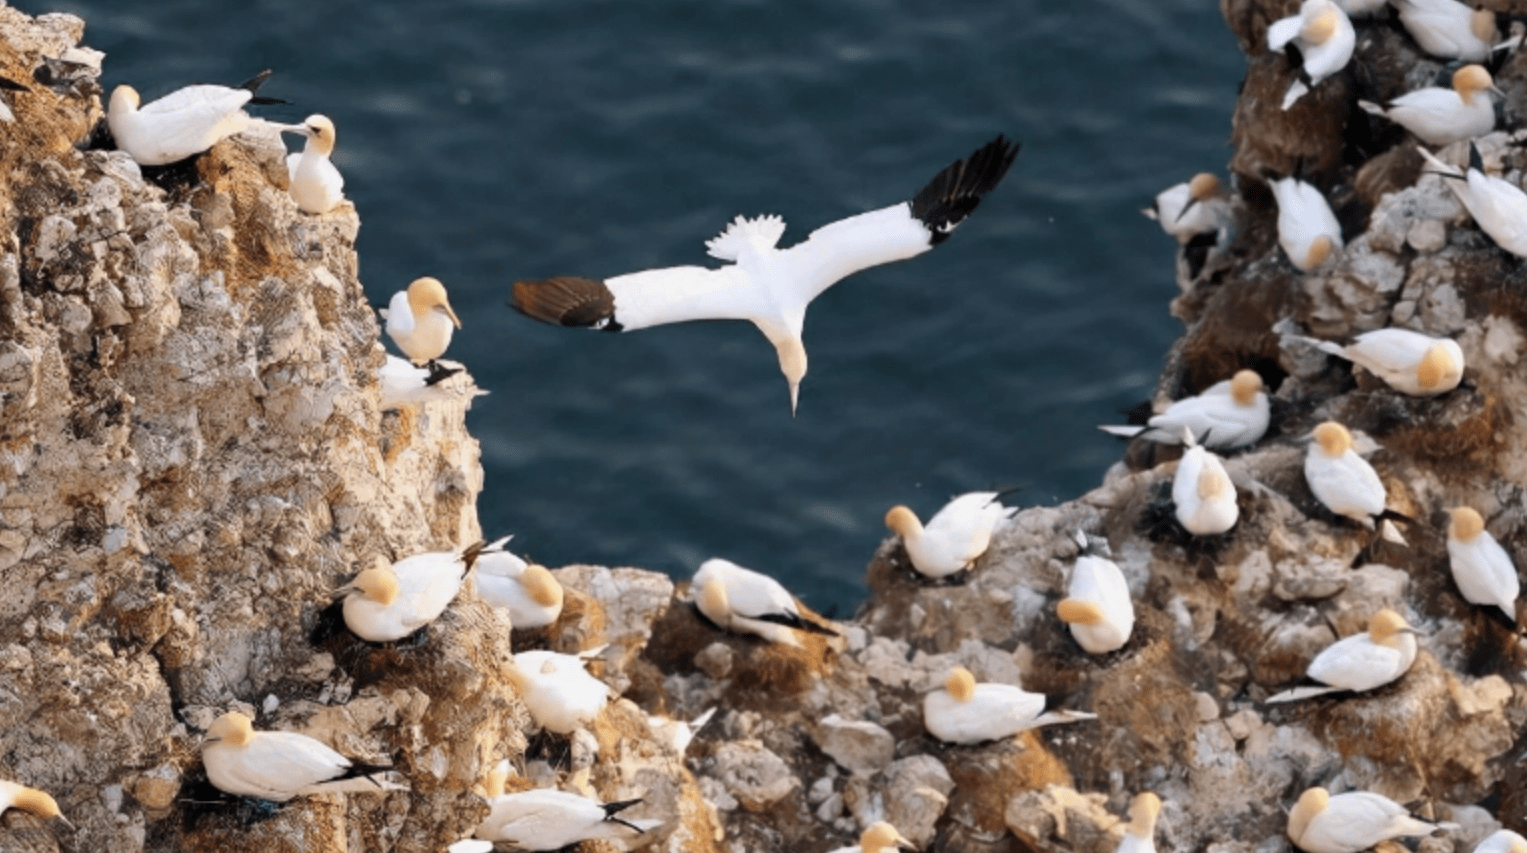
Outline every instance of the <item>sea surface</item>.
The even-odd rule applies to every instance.
[[[26,0],[22,12],[72,11],[88,20],[85,44],[106,52],[102,84],[132,83],[147,100],[192,83],[236,84],[266,67],[276,69],[263,93],[293,101],[261,112],[283,122],[322,112],[338,125],[337,162],[362,221],[358,246],[366,292],[378,304],[421,274],[443,279],[464,325],[448,356],[464,361],[490,395],[475,402],[468,425],[482,443],[487,485],[479,506],[486,535],[514,533],[517,550],[551,566],[577,562],[647,567],[687,578],[706,557],[721,556],[776,576],[813,606],[850,614],[864,597],[863,569],[886,532],[881,519],[891,505],[904,502],[925,517],[958,492],[1022,486],[1008,502],[1032,506],[1073,498],[1095,485],[1123,447],[1093,428],[1151,393],[1164,351],[1182,328],[1169,314],[1175,243],[1138,212],[1159,190],[1200,170],[1224,171],[1232,107],[1244,60],[1209,0],[1108,0],[903,3],[883,1],[463,0],[399,4],[316,0],[98,2]],[[512,281],[563,274],[604,277],[657,266],[714,265],[702,245],[736,215],[781,214],[788,224],[783,246],[838,218],[906,200],[938,171],[1003,132],[1024,145],[1011,173],[949,241],[927,255],[853,275],[812,303],[804,335],[811,362],[794,418],[772,346],[746,322],[691,323],[617,335],[541,326],[506,307]]]

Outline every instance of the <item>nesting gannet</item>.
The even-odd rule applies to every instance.
[[[505,550],[483,555],[477,562],[476,584],[479,596],[486,603],[509,611],[511,623],[515,629],[539,628],[553,623],[560,616],[564,601],[564,590],[547,568],[537,564],[530,564],[518,556]]]
[[[1463,597],[1471,603],[1499,607],[1512,623],[1516,622],[1516,600],[1520,592],[1520,581],[1515,567],[1506,551],[1484,527],[1484,521],[1480,513],[1469,507],[1458,507],[1450,510],[1447,548],[1452,575]]]
[[[336,130],[332,120],[320,114],[310,115],[301,125],[288,125],[280,128],[285,131],[300,133],[308,137],[302,152],[289,154],[286,161],[290,180],[290,194],[302,211],[314,214],[326,213],[343,201],[343,178],[330,159],[336,143]]]
[[[970,567],[988,548],[992,532],[998,523],[1013,516],[1018,509],[1005,507],[1000,502],[998,492],[972,492],[956,497],[931,517],[927,525],[923,525],[910,508],[900,505],[890,508],[884,519],[886,526],[901,538],[914,569],[926,577],[938,579]]]
[[[1467,62],[1481,62],[1487,59],[1494,45],[1500,40],[1494,13],[1484,8],[1477,9],[1456,0],[1391,0],[1398,11],[1401,23],[1420,47],[1431,56],[1447,59],[1458,59]]]
[[[867,827],[861,835],[859,844],[835,849],[829,853],[885,853],[899,849],[913,851],[917,849],[913,843],[902,836],[891,823],[880,821]]]
[[[1527,838],[1511,830],[1501,829],[1486,837],[1474,848],[1473,853],[1527,853]]]
[[[464,368],[459,362],[437,361],[427,367],[416,367],[408,361],[388,354],[384,365],[376,371],[381,394],[381,410],[385,411],[439,401],[464,400],[487,392],[470,383],[465,387],[452,387],[442,384],[446,379],[463,372]]]
[[[336,597],[343,596],[343,614],[346,625],[361,639],[371,642],[391,642],[413,634],[440,616],[458,593],[466,575],[482,551],[500,548],[504,539],[490,545],[480,542],[455,551],[431,552],[414,555],[389,565],[380,565],[362,572],[335,592]]]
[[[439,358],[449,346],[453,330],[462,326],[450,305],[443,284],[432,277],[423,277],[412,282],[407,289],[395,293],[383,315],[386,322],[386,332],[404,354],[415,364],[426,363]]]
[[[1161,807],[1161,800],[1153,792],[1142,792],[1133,798],[1129,810],[1130,820],[1116,853],[1155,853],[1154,834]]]
[[[1291,177],[1272,181],[1270,185],[1278,206],[1277,226],[1280,245],[1294,266],[1304,272],[1310,272],[1322,266],[1343,247],[1340,225],[1326,200],[1319,190],[1307,183]]]
[[[1340,639],[1320,652],[1309,665],[1306,671],[1307,676],[1326,685],[1294,687],[1268,698],[1267,703],[1281,703],[1300,700],[1338,691],[1360,692],[1374,689],[1398,679],[1410,668],[1417,654],[1416,633],[1397,612],[1386,608],[1373,614],[1369,620],[1368,631]]]
[[[795,599],[774,579],[721,558],[713,558],[703,563],[692,579],[692,594],[699,611],[710,621],[724,630],[753,634],[771,642],[794,646],[802,646],[795,632],[804,631],[836,636],[836,631],[801,617]]]
[[[1152,207],[1141,209],[1144,215],[1157,221],[1165,232],[1184,244],[1199,234],[1217,231],[1227,223],[1231,214],[1229,195],[1216,175],[1206,172],[1195,174],[1190,181],[1174,185],[1158,194]]]
[[[1106,432],[1123,437],[1138,437],[1165,444],[1181,443],[1186,429],[1201,446],[1212,449],[1231,449],[1253,445],[1266,433],[1270,418],[1270,405],[1260,375],[1253,370],[1240,370],[1230,379],[1217,382],[1196,396],[1175,401],[1165,411],[1151,417],[1145,425],[1118,426],[1106,425],[1098,427]]]
[[[508,772],[508,763],[506,759],[489,772],[485,785],[485,794],[490,806],[490,813],[477,827],[474,834],[478,839],[511,843],[516,850],[535,851],[559,850],[587,840],[607,838],[628,838],[660,825],[662,821],[628,821],[617,816],[622,811],[641,802],[637,799],[601,804],[576,794],[550,789],[537,789],[504,794],[504,785]]]
[[[1437,338],[1405,329],[1386,328],[1360,334],[1346,346],[1305,337],[1296,338],[1327,353],[1350,361],[1365,368],[1393,388],[1411,396],[1433,396],[1455,389],[1461,380],[1465,365],[1462,350],[1455,341],[1445,338]]]
[[[43,819],[60,823],[72,831],[74,827],[62,814],[54,798],[43,791],[6,780],[0,780],[0,814],[11,808],[21,809]]]
[[[1196,536],[1208,536],[1222,534],[1231,529],[1238,520],[1237,492],[1219,457],[1196,443],[1191,434],[1184,433],[1184,442],[1187,446],[1174,475],[1172,490],[1176,518],[1188,532]]]
[[[1479,227],[1501,248],[1520,257],[1527,257],[1527,194],[1515,185],[1503,179],[1487,175],[1477,148],[1470,143],[1470,164],[1466,173],[1444,163],[1424,148],[1417,148],[1431,168],[1447,179],[1446,183],[1463,204]]]
[[[1493,130],[1495,125],[1494,94],[1498,92],[1488,71],[1480,65],[1471,64],[1459,69],[1452,74],[1452,88],[1428,87],[1409,92],[1381,106],[1367,101],[1357,102],[1366,112],[1383,116],[1405,128],[1428,145],[1440,146],[1485,135]]]
[[[601,281],[571,276],[513,284],[512,307],[537,320],[561,326],[585,326],[608,331],[628,331],[669,323],[697,320],[751,320],[776,348],[781,369],[789,384],[792,413],[796,407],[799,385],[807,371],[807,358],[801,335],[807,307],[816,296],[841,279],[859,270],[916,256],[943,242],[1005,175],[1019,148],[1001,135],[966,158],[944,169],[908,202],[850,217],[815,230],[804,242],[783,250],[776,247],[786,225],[779,216],[737,217],[721,234],[706,243],[710,256],[736,264],[717,269],[689,266],[646,270]]]
[[[207,731],[201,753],[209,781],[224,793],[282,803],[302,794],[396,790],[398,786],[379,782],[369,775],[389,769],[357,764],[315,739],[293,732],[256,732],[250,718],[238,712],[228,712],[219,717]]]
[[[533,649],[513,655],[510,677],[536,723],[548,731],[566,735],[594,720],[610,698],[610,687],[587,672],[584,657]],[[583,653],[592,656],[600,650]]]
[[[1044,713],[1045,695],[1028,692],[1017,686],[995,683],[977,683],[971,673],[963,667],[956,667],[947,675],[943,687],[926,694],[923,705],[925,729],[943,742],[968,744],[1008,737],[1028,729],[1047,725],[1095,719],[1095,714],[1064,710]]]
[[[107,117],[109,127],[119,149],[125,151],[140,165],[153,166],[176,162],[204,152],[224,138],[242,132],[263,120],[252,118],[243,109],[246,104],[286,103],[282,100],[260,97],[255,93],[272,72],[267,70],[235,88],[216,85],[194,85],[180,89],[141,107],[139,93],[129,85],[118,85],[111,94]]]
[[[1282,102],[1282,108],[1286,110],[1313,87],[1343,69],[1350,59],[1355,45],[1355,31],[1346,13],[1333,0],[1303,0],[1299,14],[1270,23],[1267,32],[1269,49],[1276,52],[1296,47],[1303,60],[1299,75],[1290,86]]]
[[[1349,792],[1332,796],[1324,788],[1315,787],[1305,791],[1288,815],[1287,834],[1294,844],[1308,853],[1356,853],[1387,839],[1403,836],[1426,836],[1440,827],[1410,817],[1405,808],[1383,796],[1369,792]]]
[[[1127,583],[1119,567],[1112,560],[1083,554],[1077,560],[1072,570],[1066,598],[1058,602],[1056,610],[1060,619],[1068,624],[1072,635],[1085,650],[1093,654],[1103,654],[1120,648],[1128,641],[1134,624],[1135,614]]]
[[[1327,421],[1317,426],[1310,436],[1313,440],[1307,451],[1304,467],[1307,482],[1314,496],[1333,513],[1355,520],[1374,530],[1376,519],[1385,519],[1384,538],[1403,543],[1386,519],[1395,514],[1386,508],[1387,495],[1383,484],[1373,467],[1353,450],[1353,437],[1345,427],[1334,421]]]

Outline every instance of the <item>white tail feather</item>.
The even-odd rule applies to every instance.
[[[1393,543],[1403,546],[1408,547],[1408,544],[1395,525],[1388,519],[1384,519],[1379,526],[1380,537]]]
[[[1291,335],[1289,337],[1293,340],[1307,344],[1331,355],[1350,360],[1345,351],[1344,347],[1335,343],[1298,335]]]
[[[1362,109],[1371,114],[1383,116],[1387,115],[1386,110],[1378,104],[1364,100],[1359,100],[1358,104]]]
[[[1286,93],[1281,106],[1283,110],[1287,110],[1305,94],[1309,91],[1308,87],[1303,81],[1295,80],[1290,86]]]
[[[1446,175],[1451,175],[1457,177],[1461,177],[1465,174],[1456,167],[1443,162],[1422,146],[1417,146],[1417,150],[1421,153],[1428,165]]]
[[[709,255],[722,260],[736,261],[743,246],[751,243],[758,248],[771,248],[775,246],[785,230],[785,224],[782,217],[776,215],[762,216],[751,219],[739,215],[718,236],[706,242]]]
[[[1130,425],[1132,426],[1112,425],[1098,425],[1099,429],[1110,434],[1127,438],[1135,436],[1147,429],[1147,426]]]
[[[1264,704],[1285,703],[1314,697],[1337,691],[1344,688],[1325,686],[1307,686],[1298,687],[1287,690],[1268,698]]]

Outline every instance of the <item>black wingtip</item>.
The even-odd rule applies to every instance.
[[[253,77],[240,84],[237,88],[245,89],[253,93],[257,92],[259,88],[273,73],[272,69],[266,69]]]
[[[761,621],[770,622],[798,630],[830,636],[840,636],[835,630],[803,618],[796,614],[782,613],[772,613],[751,617]]]
[[[1484,174],[1484,167],[1481,155],[1475,143],[1471,139],[1469,147],[1469,166],[1471,170],[1477,170]]]
[[[459,373],[463,372],[464,368],[460,367],[446,367],[436,362],[430,362],[429,372],[425,379],[425,383],[426,387],[434,386],[446,379]]]
[[[624,810],[642,802],[642,798],[638,798],[629,800],[610,802],[602,805],[606,815],[606,820],[615,819],[615,815]],[[618,822],[626,823],[623,820]]]
[[[32,91],[29,87],[16,81],[0,76],[0,89],[12,91]]]
[[[958,160],[942,171],[914,196],[910,203],[911,214],[926,226],[930,233],[930,245],[939,245],[978,206],[982,198],[1002,180],[1020,150],[1021,143],[1009,141],[1004,135],[1000,135],[963,160]]]
[[[250,98],[249,103],[253,105],[290,105],[290,101],[278,98],[258,96]]]

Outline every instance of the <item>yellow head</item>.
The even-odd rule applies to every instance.
[[[1231,397],[1238,406],[1248,406],[1254,403],[1256,395],[1264,390],[1264,384],[1262,378],[1257,372],[1247,369],[1239,370],[1232,378],[1230,385]]]
[[[1471,32],[1478,38],[1488,44],[1493,45],[1500,39],[1496,24],[1495,14],[1488,9],[1480,8],[1474,11],[1470,21]]]
[[[1313,45],[1322,45],[1331,39],[1337,32],[1340,14],[1334,6],[1328,6],[1325,11],[1318,14],[1313,18],[1305,22],[1300,31],[1300,38],[1307,43]]]
[[[253,739],[254,731],[251,719],[240,712],[229,712],[217,718],[205,734],[204,744],[221,743],[236,747],[243,747]]]
[[[1134,797],[1130,806],[1130,824],[1127,833],[1141,839],[1151,839],[1154,834],[1156,824],[1162,805],[1158,796],[1151,792],[1142,792]]]
[[[1325,810],[1330,798],[1329,793],[1323,787],[1314,787],[1307,790],[1302,794],[1289,814],[1287,829],[1287,835],[1296,845],[1300,843],[1312,819]]]
[[[1328,235],[1318,235],[1310,244],[1305,260],[1304,269],[1313,270],[1323,266],[1331,257],[1335,248],[1334,242]]]
[[[904,505],[898,505],[891,508],[885,515],[884,520],[886,527],[904,539],[916,536],[921,533],[923,528],[921,523],[913,511]]]
[[[16,808],[26,811],[38,817],[50,820],[60,820],[66,823],[56,802],[52,796],[38,789],[27,787],[22,787],[13,794],[12,805]]]
[[[1189,198],[1193,201],[1201,201],[1212,198],[1220,194],[1220,182],[1217,176],[1212,173],[1203,172],[1194,175],[1188,184]]]
[[[504,793],[506,783],[509,773],[509,762],[505,759],[496,764],[486,775],[483,785],[484,795],[490,800],[500,796]]]
[[[1353,447],[1353,439],[1351,433],[1342,425],[1334,421],[1328,421],[1322,423],[1315,428],[1313,436],[1315,442],[1328,457],[1341,457]]]
[[[337,139],[335,126],[329,118],[320,114],[309,115],[304,124],[307,130],[311,146],[317,153],[326,154],[331,154],[335,146]]]
[[[972,673],[963,667],[956,667],[946,676],[944,687],[956,700],[963,703],[970,700],[974,694],[976,682]]]
[[[1427,350],[1417,368],[1417,384],[1422,388],[1428,390],[1455,387],[1461,376],[1461,369],[1454,358],[1450,346],[1451,341],[1440,341]]]
[[[393,603],[399,594],[399,587],[397,577],[390,566],[385,567],[379,566],[362,572],[348,585],[346,589],[358,590],[367,598],[385,607]]]
[[[797,337],[789,337],[776,342],[777,354],[781,370],[788,382],[791,402],[791,413],[795,414],[797,407],[799,386],[807,372],[807,355],[802,341]]]
[[[443,284],[435,278],[424,277],[416,280],[409,285],[407,292],[410,309],[416,318],[421,317],[433,310],[443,311],[451,320],[457,329],[461,328],[461,324],[450,305]]]
[[[1484,529],[1484,521],[1480,513],[1466,505],[1449,510],[1450,519],[1449,536],[1454,539],[1463,542],[1472,542]]]
[[[717,578],[709,577],[702,581],[695,597],[697,605],[703,614],[713,622],[724,628],[730,625],[730,611],[728,598],[724,583]]]
[[[860,848],[863,853],[880,853],[887,850],[892,850],[899,846],[904,846],[910,849],[915,849],[914,845],[902,836],[890,823],[882,821],[871,825],[862,834],[860,840]]]
[[[562,587],[545,567],[538,564],[532,564],[525,569],[519,581],[533,601],[544,607],[557,607],[563,603],[564,595]]]
[[[1056,609],[1057,614],[1060,619],[1068,624],[1096,625],[1104,622],[1104,614],[1097,604],[1092,602],[1078,599],[1066,598],[1058,602]]]
[[[1197,486],[1198,497],[1202,500],[1208,500],[1215,499],[1230,493],[1231,487],[1230,481],[1224,472],[1216,466],[1206,465],[1199,475]]]
[[[114,89],[110,98],[108,109],[109,115],[114,116],[135,112],[139,108],[141,101],[139,94],[133,87],[124,84],[118,86]]]
[[[1508,853],[1527,853],[1527,840],[1520,837],[1516,837],[1509,840]]]
[[[1368,631],[1370,639],[1377,644],[1392,646],[1396,644],[1400,635],[1406,633],[1415,633],[1401,615],[1391,609],[1385,608],[1377,612],[1370,618]]]

